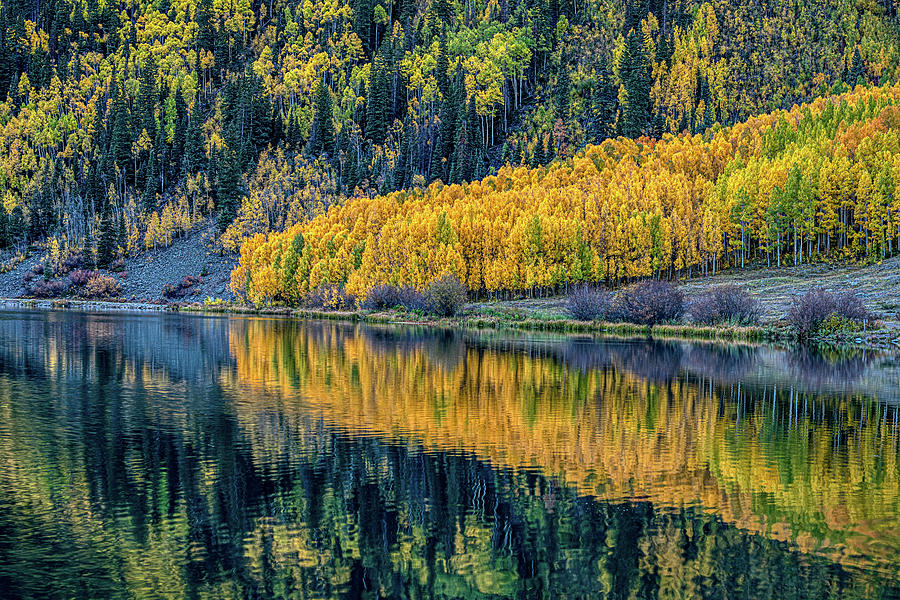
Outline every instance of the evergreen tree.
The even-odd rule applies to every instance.
[[[334,151],[335,136],[334,129],[332,102],[330,91],[323,81],[319,81],[315,98],[315,112],[312,125],[312,130],[308,147],[309,155],[316,156],[325,153],[331,155]]]
[[[449,79],[448,75],[449,65],[446,42],[446,29],[440,37],[439,44],[438,54],[436,59],[435,72],[438,88],[441,93],[442,98],[446,99],[449,91]]]
[[[238,158],[234,152],[227,149],[217,164],[219,172],[217,194],[217,199],[219,212],[218,223],[220,230],[224,231],[231,223],[237,214],[241,196],[241,171]]]
[[[846,82],[852,87],[858,85],[866,85],[865,72],[865,67],[858,44],[854,50],[847,72]]]
[[[0,204],[0,250],[10,245],[9,217],[2,201]]]
[[[116,225],[111,211],[108,207],[103,213],[99,226],[98,240],[97,245],[97,264],[101,267],[108,267],[115,258],[117,242],[117,234]]]
[[[449,26],[451,23],[453,12],[452,0],[433,0],[432,7],[433,14],[445,25]]]
[[[367,136],[376,144],[381,144],[385,139],[389,123],[387,114],[390,109],[388,102],[388,80],[387,67],[383,52],[379,51],[372,63],[372,71],[370,75],[369,94],[367,101]]]
[[[641,36],[637,31],[631,30],[626,39],[626,43],[620,66],[620,79],[626,93],[626,101],[621,119],[621,131],[624,136],[635,138],[642,135],[649,119],[651,106],[650,97],[651,76],[649,63],[645,55]]]
[[[145,62],[141,69],[140,84],[138,98],[138,107],[141,123],[141,128],[146,131],[151,139],[154,139],[156,135],[156,121],[155,114],[158,98],[157,81],[156,83],[157,65],[151,54]]]
[[[204,143],[200,116],[195,112],[189,119],[185,140],[184,164],[186,173],[193,174],[202,168],[205,157]]]
[[[195,11],[195,20],[198,26],[197,41],[199,47],[208,52],[214,52],[216,48],[216,34],[212,23],[213,15],[213,5],[212,0],[200,0]]]
[[[116,163],[122,171],[126,170],[132,160],[132,148],[131,117],[124,90],[119,84],[113,102],[113,111],[111,141],[112,153]]]
[[[571,103],[570,97],[571,93],[571,80],[567,65],[561,64],[558,68],[557,82],[554,92],[554,99],[558,117],[565,119],[568,116]]]

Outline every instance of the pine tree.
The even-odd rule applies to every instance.
[[[116,225],[110,210],[106,209],[100,221],[97,246],[97,262],[99,267],[108,267],[115,258],[117,242],[117,236]]]
[[[131,117],[124,91],[120,83],[117,87],[117,91],[113,103],[113,112],[111,142],[111,149],[116,163],[124,172],[132,160],[132,148]]]
[[[621,59],[620,70],[620,79],[626,93],[626,102],[622,119],[621,130],[623,135],[634,138],[642,135],[649,119],[651,106],[650,97],[650,69],[648,61],[645,56],[641,35],[633,29],[627,36],[625,50]]]
[[[452,0],[433,0],[432,7],[433,14],[444,24],[448,26],[451,24],[453,9]]]
[[[241,191],[241,171],[238,158],[233,151],[227,150],[218,162],[219,175],[218,180],[217,198],[219,211],[218,222],[220,230],[224,231],[235,218],[240,203]]]
[[[386,62],[383,53],[379,51],[372,63],[372,70],[370,75],[369,96],[367,100],[367,136],[376,144],[382,144],[387,134],[387,113],[390,108],[388,104],[388,79]]]
[[[568,67],[564,64],[559,64],[558,69],[557,81],[554,93],[554,99],[558,117],[565,119],[568,116],[571,103],[570,97],[571,91],[571,81]]]
[[[315,99],[315,112],[312,125],[312,130],[308,147],[309,155],[316,156],[325,153],[331,155],[334,151],[335,136],[334,131],[333,114],[331,94],[324,82],[320,81],[317,88]]]
[[[156,78],[157,72],[157,65],[151,53],[141,69],[140,84],[138,98],[138,109],[141,121],[141,128],[147,131],[150,138],[153,139],[156,135],[156,123],[155,114],[158,98],[158,94]]]
[[[192,174],[201,169],[205,158],[204,143],[200,115],[195,111],[189,118],[185,141],[184,164],[186,174]]]
[[[441,93],[442,98],[447,99],[449,88],[449,79],[448,75],[449,65],[446,42],[446,28],[442,34],[439,41],[438,55],[436,59],[435,72],[438,88]]]
[[[865,66],[861,55],[859,46],[857,45],[854,50],[847,73],[847,77],[846,82],[852,87],[858,85],[866,85],[865,72]]]
[[[195,11],[195,20],[198,26],[197,39],[198,45],[204,50],[211,53],[215,51],[216,45],[216,34],[212,23],[213,15],[213,5],[212,0],[200,0]]]
[[[0,249],[6,248],[10,243],[9,218],[3,202],[0,202]]]

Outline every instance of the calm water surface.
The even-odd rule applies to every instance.
[[[5,311],[0,314],[0,598],[884,598],[900,596],[900,365],[878,355],[825,356],[752,347],[429,330],[259,319]]]

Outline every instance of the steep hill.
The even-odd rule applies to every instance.
[[[633,138],[731,125],[760,113],[856,85],[896,81],[900,66],[897,0],[856,1],[618,0],[377,0],[231,0],[169,0],[120,3],[107,0],[11,1],[0,8],[0,247],[52,238],[62,254],[93,251],[102,264],[164,245],[211,216],[228,232],[221,243],[233,250],[249,234],[286,228],[349,196],[479,179],[505,164],[539,166],[619,134]]]

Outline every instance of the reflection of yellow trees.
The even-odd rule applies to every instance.
[[[574,370],[552,359],[458,344],[440,348],[395,341],[386,343],[339,326],[304,328],[261,321],[242,321],[231,328],[231,348],[237,364],[236,379],[225,386],[252,386],[255,398],[267,397],[278,403],[278,411],[297,411],[355,435],[371,435],[422,444],[427,448],[472,453],[499,466],[538,467],[587,493],[610,499],[645,498],[671,506],[699,505],[742,527],[796,543],[803,549],[825,552],[850,564],[876,559],[885,567],[896,565],[900,550],[900,477],[897,430],[880,406],[862,401],[801,396],[788,390],[776,392],[717,388],[715,382],[677,379],[664,383],[647,382],[623,369]],[[260,406],[248,405],[241,422],[252,427]]]

